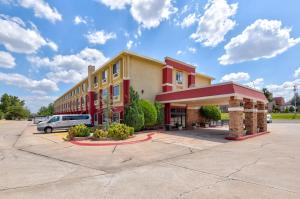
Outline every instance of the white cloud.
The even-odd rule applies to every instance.
[[[242,72],[238,72],[236,73],[232,73],[224,75],[221,79],[221,82],[235,81],[238,82],[242,81],[246,81],[250,79],[250,75],[248,73]]]
[[[183,51],[179,50],[175,53],[178,55],[184,54],[183,53]]]
[[[106,43],[108,40],[115,39],[117,37],[115,33],[112,32],[108,33],[104,32],[106,31],[101,30],[99,31],[90,32],[86,35],[85,35],[89,42],[89,43],[96,44],[101,44],[101,45]]]
[[[174,13],[177,12],[177,8],[175,8],[172,4],[171,0],[136,0],[131,2],[131,7],[130,11],[134,19],[145,28],[149,28],[148,29],[157,27],[163,21],[169,19],[169,16]]]
[[[129,40],[126,45],[127,47],[127,49],[131,49],[133,44],[133,41],[131,40]]]
[[[194,54],[197,52],[197,49],[193,47],[189,47],[188,50],[190,52]]]
[[[294,76],[296,78],[300,77],[300,67],[295,71]]]
[[[197,21],[196,14],[197,13],[191,13],[187,16],[186,16],[180,24],[181,27],[184,28],[188,27],[192,25]]]
[[[238,7],[237,3],[229,5],[226,0],[209,0],[205,7],[205,11],[204,15],[200,18],[198,26],[196,32],[189,36],[197,42],[202,42],[204,46],[209,46],[213,47],[215,46],[224,40],[224,36],[235,26],[236,22],[231,19],[236,13]]]
[[[131,14],[135,21],[136,21],[144,28],[148,28],[148,29],[157,27],[163,21],[169,19],[169,16],[177,11],[177,8],[174,7],[171,0],[97,0],[107,6],[111,9],[122,9],[126,8],[126,5],[129,5]]]
[[[39,18],[44,18],[48,20],[53,23],[54,23],[57,21],[61,21],[62,19],[62,17],[60,13],[54,7],[50,7],[50,5],[46,2],[42,0],[19,0],[18,2],[20,5],[21,6],[25,8],[29,8],[33,9],[34,13],[35,16]]]
[[[262,78],[258,78],[245,84],[247,86],[257,89],[261,89],[262,85],[263,87],[264,79]]]
[[[102,52],[95,49],[85,48],[80,52],[76,54],[66,55],[57,55],[52,58],[45,57],[43,58],[36,56],[31,56],[27,58],[28,60],[33,66],[46,68],[50,70],[50,72],[46,74],[48,78],[52,79],[57,82],[62,82],[66,83],[77,82],[79,81],[87,75],[87,65],[95,65],[96,67],[101,65],[108,60],[103,54]]]
[[[16,66],[15,59],[10,53],[4,51],[0,51],[0,69],[1,67],[4,68],[14,68],[15,64]]]
[[[282,24],[281,21],[275,20],[257,19],[254,23],[250,25],[239,35],[231,39],[229,43],[224,47],[225,51],[226,51],[224,55],[219,58],[220,64],[226,65],[230,64],[239,63],[252,60],[258,60],[264,58],[271,58],[276,56],[284,52],[289,48],[295,45],[300,42],[300,38],[295,39],[290,37],[291,28],[281,28]]]
[[[34,113],[38,112],[39,108],[42,106],[47,106],[49,104],[54,102],[58,97],[54,96],[50,96],[42,94],[37,94],[39,95],[26,96],[20,97],[22,100],[26,100],[25,101],[26,106],[30,109],[30,111]]]
[[[0,81],[3,81],[4,84],[16,86],[22,88],[23,88],[34,93],[38,92],[39,93],[45,93],[54,91],[58,91],[59,89],[57,85],[54,81],[48,79],[36,80],[31,79],[23,75],[15,73],[1,73],[0,71]]]
[[[297,79],[293,81],[287,81],[283,83],[278,85],[279,84],[271,84],[266,86],[266,87],[269,91],[273,93],[273,97],[278,97],[280,96],[285,98],[285,102],[286,101],[290,100],[293,96],[294,95],[293,88],[294,90],[294,85],[297,85],[298,89],[300,85],[300,79]]]
[[[36,51],[43,46],[48,46],[56,51],[58,47],[56,44],[48,39],[44,39],[40,34],[35,26],[31,22],[31,28],[27,27],[25,23],[21,19],[17,17],[11,17],[4,15],[0,15],[0,44],[3,44],[7,50],[14,52],[21,53],[27,53],[27,54],[36,52]]]
[[[127,6],[126,5],[131,3],[131,0],[97,0],[107,6],[112,10],[119,9],[123,9]]]
[[[77,25],[82,23],[83,24],[87,24],[87,20],[83,18],[80,16],[75,16],[74,19],[74,24]]]

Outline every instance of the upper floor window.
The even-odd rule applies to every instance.
[[[108,89],[106,88],[102,90],[102,99],[105,100],[106,100],[106,99],[108,95]]]
[[[183,73],[178,71],[176,73],[176,83],[178,84],[182,84],[183,82]]]
[[[98,80],[97,76],[94,76],[94,86],[97,87],[98,85]]]
[[[113,64],[113,76],[116,77],[119,75],[120,71],[120,62],[116,62],[118,63]]]
[[[113,96],[114,100],[118,100],[120,95],[120,86],[119,85],[115,85],[113,88]]]
[[[102,82],[107,82],[108,74],[107,70],[103,71],[102,72]]]

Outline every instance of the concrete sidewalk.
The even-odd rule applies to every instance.
[[[272,198],[300,198],[300,136],[299,132],[300,124],[270,124],[269,128],[273,133],[240,142],[222,140],[222,130],[216,131],[186,131],[155,135],[151,141],[130,145],[102,147],[81,147],[63,141],[55,135],[32,134],[35,127],[25,122],[0,124],[0,198],[154,198]]]

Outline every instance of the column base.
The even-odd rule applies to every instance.
[[[253,134],[242,136],[238,137],[234,137],[230,136],[225,137],[225,139],[235,141],[240,141],[251,138],[266,134],[271,133],[267,131],[265,132],[261,132]]]

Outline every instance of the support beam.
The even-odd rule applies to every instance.
[[[244,129],[243,118],[244,107],[243,106],[243,100],[239,98],[231,97],[229,101],[229,109],[228,107],[229,115],[229,136],[227,137],[232,138],[237,138],[243,136]]]
[[[259,132],[266,132],[267,130],[267,111],[266,104],[262,102],[258,102],[257,105],[258,112],[257,113],[257,127],[259,128]]]
[[[257,116],[256,101],[248,99],[245,99],[244,102],[244,106],[245,120],[245,124],[246,134],[249,135],[257,133]]]

